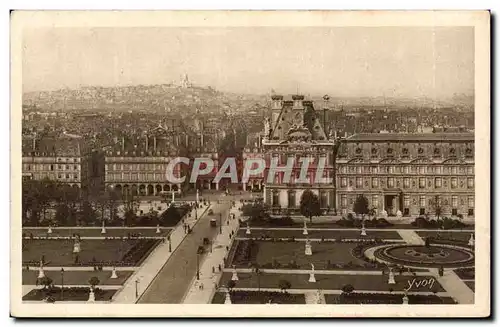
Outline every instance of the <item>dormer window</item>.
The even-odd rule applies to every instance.
[[[424,151],[423,148],[419,148],[418,150],[418,154],[423,154]]]
[[[455,148],[451,148],[450,151],[450,155],[454,155],[455,153]]]
[[[434,151],[434,155],[439,155],[440,153],[440,149],[439,148],[435,148]]]
[[[389,154],[389,155],[393,153],[393,149],[392,148],[388,148],[387,150],[387,154]]]
[[[372,156],[376,156],[377,154],[377,149],[376,148],[372,148],[371,152]]]
[[[359,155],[360,153],[361,155],[362,149],[358,147],[359,148],[356,148],[355,152],[357,152],[355,153]]]
[[[409,150],[407,149],[409,148],[403,148],[402,152],[404,156],[405,155],[408,155]]]

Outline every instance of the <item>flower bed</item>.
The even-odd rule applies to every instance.
[[[90,289],[87,287],[75,287],[65,288],[61,295],[61,287],[52,287],[47,289],[33,289],[22,298],[23,301],[41,301],[45,300],[48,296],[52,297],[56,301],[87,301],[89,297]],[[112,297],[118,290],[103,290],[97,287],[94,291],[96,301],[110,301]]]
[[[403,294],[375,293],[356,293],[344,294],[325,294],[325,299],[327,304],[403,304]],[[436,295],[412,295],[408,295],[408,304],[457,304],[451,297],[440,297]]]
[[[237,265],[246,265],[255,261],[255,257],[256,258],[259,251],[259,247],[258,243],[252,240],[242,240],[244,241],[239,241],[237,245],[236,244],[236,249],[233,257],[232,264]]]
[[[78,261],[73,251],[73,240],[62,240],[50,239],[48,240],[22,240],[27,249],[23,251],[23,265],[38,266],[41,258],[44,257],[45,265],[51,266],[135,266],[139,264],[162,240],[158,239],[119,239],[97,240],[81,240],[81,251],[78,255]]]
[[[280,304],[305,304],[305,298],[304,294],[294,294],[279,292],[237,291],[231,291],[231,300],[233,304],[267,304],[271,299],[271,303]],[[223,304],[225,300],[225,293],[216,292],[212,300],[212,304]]]

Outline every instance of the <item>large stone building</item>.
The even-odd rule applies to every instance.
[[[283,100],[283,96],[275,95],[272,98],[272,118],[270,122],[266,122],[265,134],[262,143],[263,150],[266,162],[264,197],[265,202],[271,206],[274,212],[285,211],[292,213],[298,211],[302,194],[306,190],[310,190],[318,195],[320,202],[321,208],[325,210],[334,208],[335,202],[335,191],[333,182],[329,183],[318,182],[316,179],[317,165],[320,159],[325,160],[325,164],[323,178],[333,178],[334,173],[333,150],[336,142],[334,138],[326,134],[318,114],[315,110],[312,101],[305,101],[303,95],[294,95],[291,100]],[[289,159],[294,159],[295,163],[291,171],[292,180],[284,181],[285,172],[279,173],[269,179],[269,173],[272,160],[278,160],[278,166],[286,166]],[[314,160],[307,171],[306,182],[299,179],[301,166],[298,160],[304,156]]]
[[[22,176],[24,180],[29,179],[39,180],[46,179],[54,180],[74,187],[83,188],[87,188],[89,181],[89,175],[90,153],[81,138],[54,133],[45,135],[24,135],[22,141]]]
[[[297,211],[303,191],[308,188],[318,195],[322,209],[331,209],[330,214],[345,215],[353,210],[353,206],[357,196],[364,195],[368,200],[370,209],[375,209],[378,215],[414,217],[424,215],[434,215],[438,209],[442,216],[460,216],[473,219],[475,203],[474,140],[474,133],[385,133],[355,134],[348,137],[337,137],[337,131],[333,130],[326,134],[319,115],[315,110],[311,101],[304,101],[304,97],[299,95],[292,96],[292,101],[283,101],[283,96],[273,95],[272,100],[272,118],[266,129],[262,144],[262,151],[266,164],[264,199],[276,211]],[[300,158],[298,157],[326,158],[325,177],[333,178],[331,184],[315,183],[315,165],[311,165],[307,176],[309,183],[296,182],[300,168],[295,166],[292,175],[292,181],[283,181],[284,172],[276,175],[271,183],[267,180],[271,159],[278,158],[280,166],[285,166],[288,158]],[[254,155],[259,155],[259,149]]]
[[[356,197],[361,193],[368,199],[370,208],[374,208],[380,213],[386,212],[389,216],[398,214],[398,210],[404,216],[434,215],[437,207],[443,216],[455,216],[460,214],[465,217],[474,216],[474,135],[470,133],[433,133],[391,134],[356,134],[346,138],[339,148],[337,160],[337,206],[344,214],[351,211]]]
[[[182,140],[178,134],[173,134],[163,127],[160,126],[150,131],[145,135],[134,135],[117,139],[117,143],[105,151],[105,181],[106,187],[113,187],[118,193],[145,196],[159,196],[163,194],[169,195],[173,192],[180,193],[182,189],[182,185],[168,182],[166,173],[168,163],[174,158],[179,157],[179,144]],[[173,175],[176,177],[181,177],[181,164],[174,167]]]

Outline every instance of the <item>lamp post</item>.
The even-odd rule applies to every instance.
[[[139,281],[137,278],[135,281],[135,296],[137,300],[138,297],[138,287]]]
[[[64,268],[61,268],[61,302],[64,298],[63,294],[64,290]]]
[[[199,265],[199,254],[198,252],[196,256],[197,262],[197,272],[196,277],[197,275],[197,280],[201,279],[200,278]]]

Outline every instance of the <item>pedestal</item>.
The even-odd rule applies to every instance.
[[[229,292],[226,292],[225,300],[224,304],[232,304],[231,298]]]
[[[161,226],[157,225],[156,232],[156,234],[160,234],[161,232],[160,227]]]
[[[468,242],[468,245],[472,247],[474,246],[475,242],[473,234],[472,235],[471,233],[470,238]]]
[[[109,278],[113,279],[117,279],[118,277],[116,272],[116,268],[114,267],[113,266],[111,277]]]
[[[246,230],[246,235],[250,235],[251,233],[250,227],[247,225]]]
[[[395,284],[394,274],[391,269],[389,273],[388,284]]]
[[[409,304],[409,300],[406,294],[405,295],[403,298],[403,303],[404,305],[408,305]]]
[[[308,235],[308,231],[307,228],[304,228],[303,231],[303,235]]]
[[[312,246],[310,244],[306,244],[305,247],[305,255],[309,255],[308,256],[312,255]]]
[[[95,302],[95,295],[93,289],[91,288],[90,290],[89,297],[87,302]]]
[[[52,234],[52,229],[49,225],[47,233],[50,234]]]
[[[361,230],[361,236],[367,236],[366,229],[363,227]]]
[[[239,280],[236,270],[234,270],[232,276],[231,280],[236,281],[238,281]]]
[[[39,270],[38,278],[44,278],[45,276],[44,271],[42,267],[40,267]]]
[[[76,243],[74,244],[73,253],[79,253],[81,250],[80,243]]]
[[[308,281],[311,283],[315,283],[316,281],[314,273],[310,273],[310,276]]]
[[[106,234],[106,228],[104,227],[102,227],[101,232],[101,234]]]

